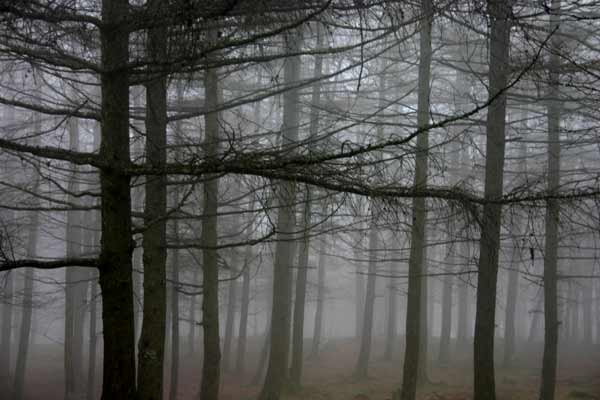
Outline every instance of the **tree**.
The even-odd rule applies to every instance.
[[[474,345],[474,400],[495,400],[494,351],[494,341],[497,279],[502,205],[493,201],[500,199],[503,193],[503,184],[506,114],[506,91],[508,80],[510,36],[512,1],[488,0],[487,11],[490,19],[489,92],[490,105],[487,112],[486,130],[485,197],[487,201],[484,205],[481,226],[481,236],[479,253],[476,315]]]

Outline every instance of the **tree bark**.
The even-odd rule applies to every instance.
[[[99,258],[99,281],[103,296],[102,312],[104,339],[103,382],[102,400],[129,400],[136,397],[135,378],[135,357],[132,270],[131,257],[134,246],[131,234],[131,212],[130,177],[122,172],[120,167],[129,164],[129,81],[126,66],[128,61],[129,45],[127,25],[123,19],[127,19],[129,5],[127,0],[102,0],[102,17],[105,28],[101,30],[101,42],[103,71],[101,75],[102,101],[101,158],[115,168],[103,168],[100,175],[102,203],[102,228],[101,251]]]
[[[33,293],[35,272],[33,268],[27,268],[24,272],[23,307],[21,318],[19,340],[14,379],[14,391],[13,395],[15,400],[21,400],[24,396],[24,387],[27,361],[31,339],[31,331],[33,307]],[[36,211],[30,211],[28,217],[29,221],[26,251],[27,258],[32,259],[36,257],[39,234],[39,213]],[[38,194],[40,185],[40,177],[36,170],[34,172],[32,192]],[[40,132],[42,128],[39,116],[34,115],[34,132]],[[39,206],[39,199],[34,199],[34,207]],[[35,145],[39,145],[39,136],[34,140]]]
[[[508,80],[510,36],[512,1],[488,0],[488,11],[491,22],[490,35],[489,84],[489,98],[492,102],[488,108],[486,131],[487,130],[484,197],[487,201],[483,208],[479,257],[475,331],[474,344],[474,400],[495,400],[494,353],[494,342],[496,297],[501,220],[501,205],[491,202],[500,198],[503,192],[503,179],[505,146],[506,88]]]
[[[218,269],[217,238],[217,222],[219,182],[214,176],[205,182],[203,187],[204,205],[202,224],[202,243],[205,247],[202,252],[203,284],[202,311],[203,343],[203,355],[202,378],[200,393],[200,400],[217,400],[219,395],[221,355],[219,329]],[[218,158],[219,134],[219,114],[215,111],[205,114],[205,128],[204,149],[207,160]],[[205,88],[205,102],[209,110],[214,110],[218,107],[219,91],[217,70],[208,68],[205,72],[204,84]],[[217,33],[210,32],[212,36]]]
[[[406,339],[402,386],[394,395],[394,399],[405,400],[414,400],[416,396],[417,384],[419,377],[421,356],[422,316],[424,309],[422,302],[422,284],[425,278],[421,276],[425,257],[425,236],[426,206],[424,198],[414,198],[409,259],[409,269],[406,324]],[[418,127],[422,129],[428,125],[430,102],[429,95],[432,51],[431,46],[431,36],[433,13],[433,5],[431,0],[422,0],[421,5],[420,50],[418,85],[418,102],[417,119]],[[418,189],[427,186],[429,140],[428,131],[424,131],[417,136],[417,147],[414,186]]]
[[[179,324],[179,288],[176,283],[179,282],[179,263],[179,249],[174,249],[172,255],[172,260],[171,267],[172,271],[171,300],[171,362],[170,377],[169,400],[176,400],[178,392],[179,372],[180,337]],[[179,225],[177,219],[173,223],[173,239],[177,244],[179,241]],[[179,204],[179,194],[176,188],[173,204]],[[192,327],[194,323],[192,320]]]
[[[323,327],[322,329],[325,297],[325,273],[326,271],[325,266],[327,257],[325,253],[326,249],[326,244],[327,242],[325,237],[321,237],[319,252],[318,271],[317,286],[318,284],[317,293],[317,302],[315,315],[313,339],[311,353],[310,357],[314,359],[318,359]]]
[[[251,275],[250,277],[251,268],[252,246],[246,246],[244,261],[244,268],[242,280],[241,306],[238,339],[238,343],[236,363],[236,373],[240,375],[244,373],[246,351],[247,337],[248,315],[250,299],[250,285]]]
[[[225,328],[223,350],[222,367],[224,372],[230,372],[231,366],[231,351],[233,339],[234,320],[235,316],[237,299],[237,283],[235,278],[239,272],[236,269],[239,262],[239,258],[235,249],[231,258],[230,273],[230,278],[228,288],[228,297],[226,321]]]
[[[312,198],[311,195],[311,187],[305,187],[306,193],[303,216],[303,225],[302,229],[303,235],[301,244],[299,249],[298,266],[296,281],[293,318],[292,335],[292,355],[290,373],[290,383],[295,389],[301,386],[302,369],[304,357],[304,322],[306,295],[307,278],[309,265],[310,243],[311,207]]]
[[[166,175],[148,176],[145,182],[145,192],[143,246],[143,258],[144,274],[143,285],[144,295],[142,325],[138,348],[138,400],[161,400],[163,396],[163,385],[166,321],[166,223],[164,218],[166,214]],[[146,115],[145,119],[146,137],[146,163],[159,170],[166,164],[167,125],[167,79],[161,76],[152,79],[146,83]],[[147,50],[151,59],[160,63],[166,58],[166,28],[159,26],[150,30],[147,35]],[[148,5],[153,13],[160,13],[162,0],[151,0]]]
[[[557,294],[558,256],[559,236],[558,238],[560,206],[556,199],[548,199],[546,208],[544,264],[544,324],[545,328],[541,386],[539,400],[554,400],[555,394],[557,361],[558,333],[559,327]],[[554,35],[551,39],[548,104],[547,110],[548,136],[548,193],[554,193],[559,190],[560,182],[560,131],[561,105],[559,98],[560,93],[558,68],[561,62],[560,49],[560,40],[556,31],[559,27],[561,0],[552,0],[552,13],[550,17],[550,28]]]
[[[271,317],[269,363],[265,380],[259,399],[264,400],[279,400],[287,376],[289,351],[291,298],[291,267],[294,253],[293,246],[295,219],[294,203],[296,195],[296,189],[293,182],[279,182],[277,193],[279,208],[277,224],[278,238],[275,251],[273,282],[273,296]],[[283,96],[283,104],[282,145],[284,149],[295,145],[298,139],[299,109],[299,91],[296,87],[285,92]],[[284,68],[284,79],[286,84],[292,84],[299,81],[301,60],[298,56],[291,56],[286,58]],[[302,36],[299,30],[287,32],[285,39],[287,52],[293,54],[297,52],[300,47]]]

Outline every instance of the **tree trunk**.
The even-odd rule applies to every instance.
[[[558,234],[560,207],[558,200],[549,198],[546,206],[544,265],[544,325],[545,329],[540,400],[554,400],[556,383],[558,335],[559,328],[557,291],[558,281],[558,254],[559,238]],[[560,128],[561,108],[558,69],[561,63],[561,58],[559,53],[561,45],[557,31],[560,21],[561,0],[552,0],[552,13],[550,17],[550,30],[555,33],[551,39],[550,72],[547,114],[548,132],[548,193],[555,193],[559,190],[560,182]]]
[[[494,341],[497,279],[501,221],[501,204],[486,202],[483,209],[479,257],[475,331],[474,344],[474,400],[495,400],[494,353]],[[485,177],[485,200],[490,201],[499,199],[503,192],[503,182],[505,139],[506,96],[505,89],[508,83],[508,73],[512,1],[488,0],[488,12],[491,20],[490,37],[489,82],[489,98],[492,103],[488,106]]]
[[[103,168],[100,173],[102,204],[102,230],[101,249],[99,264],[99,281],[103,296],[102,311],[104,339],[103,382],[102,400],[128,400],[136,397],[135,380],[135,357],[132,270],[131,255],[134,247],[131,234],[131,212],[130,177],[121,172],[119,168]],[[102,59],[103,71],[101,75],[102,101],[102,120],[100,157],[110,165],[120,166],[129,164],[129,80],[126,71],[129,43],[125,20],[127,18],[129,5],[127,0],[102,0],[102,18],[104,23],[114,28],[101,30]]]
[[[171,301],[171,358],[170,381],[169,400],[176,400],[178,392],[179,364],[180,345],[179,318],[179,288],[177,282],[179,282],[179,266],[180,262],[178,249],[174,249],[172,255],[172,261],[171,266],[172,270]],[[173,239],[175,243],[179,243],[179,227],[176,219],[173,223]],[[179,204],[179,196],[176,188],[173,204]],[[194,324],[192,320],[191,324]]]
[[[417,382],[420,370],[419,363],[421,359],[422,314],[424,310],[422,303],[422,284],[425,278],[421,276],[425,255],[425,236],[426,206],[424,197],[413,198],[413,209],[409,263],[409,270],[406,325],[406,339],[402,386],[394,395],[394,399],[405,400],[414,400],[416,396]],[[430,102],[429,95],[432,51],[431,46],[431,34],[433,14],[432,0],[423,0],[421,4],[420,51],[418,86],[418,126],[421,130],[428,125]],[[424,131],[417,136],[417,148],[414,184],[416,190],[427,186],[428,164],[428,152],[429,142],[428,131]]]
[[[145,179],[145,192],[143,246],[144,277],[143,282],[144,295],[142,325],[138,348],[138,400],[161,400],[163,396],[163,370],[165,347],[166,317],[166,223],[164,218],[166,214],[166,176],[162,174]],[[146,117],[145,121],[146,135],[146,163],[159,171],[166,164],[167,124],[167,83],[166,78],[161,76],[153,79],[146,83]],[[166,28],[157,26],[148,32],[147,50],[151,59],[160,62],[166,58]],[[153,13],[159,13],[163,2],[159,0],[151,0],[148,5]]]
[[[96,369],[97,347],[97,303],[98,291],[97,274],[93,274],[90,283],[90,325],[89,327],[88,368],[86,400],[94,400],[96,397]]]
[[[362,333],[359,354],[354,373],[355,379],[363,379],[367,377],[369,360],[371,351],[373,322],[374,314],[374,307],[376,292],[376,280],[377,266],[376,251],[378,247],[378,230],[376,222],[376,217],[375,204],[371,205],[371,224],[369,238],[369,258],[367,282],[365,301],[365,306],[363,314],[363,320]]]
[[[21,319],[20,331],[14,381],[14,391],[13,396],[15,400],[21,400],[24,396],[24,388],[27,360],[31,338],[31,330],[33,307],[33,299],[34,279],[35,271],[31,268],[26,268],[24,274],[23,307]],[[27,258],[32,259],[36,257],[39,234],[39,213],[35,211],[30,211],[28,217],[29,221],[26,251]],[[32,193],[38,193],[40,185],[40,175],[34,170]],[[34,117],[34,132],[40,132],[42,128],[40,117],[36,114]],[[39,200],[34,198],[33,201],[33,207],[39,207]],[[39,146],[40,137],[38,135],[33,143]]]
[[[304,320],[306,296],[306,289],[309,264],[310,244],[311,208],[312,205],[311,188],[307,185],[304,207],[303,225],[302,229],[303,233],[303,237],[299,251],[298,264],[298,270],[296,280],[296,286],[294,306],[292,336],[292,356],[290,372],[290,382],[293,387],[298,388],[301,386],[302,369],[304,357],[303,345],[304,343]]]
[[[202,251],[203,285],[202,310],[203,344],[203,355],[202,378],[200,393],[200,400],[217,400],[219,395],[221,354],[220,347],[219,324],[218,273],[217,234],[217,221],[219,184],[218,178],[213,176],[203,184],[204,204],[201,241],[204,247]],[[204,148],[206,160],[210,160],[218,157],[219,123],[219,114],[215,111],[205,114],[205,129]],[[204,84],[205,88],[205,104],[209,110],[215,110],[218,105],[219,93],[217,70],[208,68],[205,72]],[[217,32],[211,32],[212,36]]]
[[[311,353],[311,358],[316,359],[318,358],[322,333],[323,313],[325,297],[325,264],[327,257],[325,253],[326,249],[326,244],[327,242],[325,237],[321,237],[319,250],[318,273],[318,277],[317,302],[315,315],[313,339]]]
[[[278,238],[275,251],[273,282],[273,296],[271,317],[269,362],[265,381],[259,399],[264,400],[278,400],[284,385],[288,368],[290,329],[291,285],[291,266],[293,259],[293,243],[295,224],[295,213],[294,206],[296,189],[294,182],[278,182],[278,196],[279,208],[277,224]],[[299,91],[296,87],[284,93],[282,136],[282,145],[284,149],[295,145],[298,140],[299,108]],[[284,76],[285,84],[292,84],[300,80],[300,69],[301,61],[297,55],[286,58],[284,68]],[[300,47],[302,36],[298,29],[287,33],[285,37],[286,49],[289,53],[296,53]]]
[[[247,338],[248,315],[250,299],[251,262],[252,252],[252,247],[247,245],[244,258],[244,265],[241,300],[240,320],[239,324],[238,343],[236,363],[236,373],[240,375],[244,373]]]
[[[225,328],[223,350],[222,367],[224,372],[230,372],[231,366],[231,350],[233,338],[234,322],[237,299],[237,283],[235,278],[238,273],[236,269],[239,262],[239,258],[235,249],[231,258],[230,273],[230,278],[228,288],[228,297],[226,321]]]
[[[450,345],[452,325],[452,296],[454,277],[449,274],[443,277],[442,302],[442,316],[440,340],[439,361],[441,363],[447,363],[450,359]]]

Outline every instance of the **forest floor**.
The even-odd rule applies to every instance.
[[[392,391],[398,388],[402,370],[401,349],[396,349],[393,359],[389,361],[383,360],[383,346],[376,340],[374,344],[368,379],[357,381],[351,378],[358,350],[354,339],[336,339],[325,342],[318,360],[306,360],[304,367],[304,385],[299,391],[286,393],[285,400],[382,400],[390,399]],[[563,348],[559,364],[557,400],[600,400],[600,349],[589,350],[571,348],[568,352]],[[459,357],[455,353],[451,363],[444,365],[431,361],[429,371],[430,382],[419,390],[418,400],[464,400],[471,399],[472,371],[470,354],[463,352]],[[497,384],[498,400],[537,400],[541,360],[540,346],[528,346],[528,352],[517,354],[510,368],[497,367]],[[62,346],[37,344],[33,348],[32,356],[27,378],[26,400],[65,398],[63,397]],[[251,346],[248,359],[247,373],[243,376],[224,373],[221,400],[256,400],[261,385],[250,385],[258,352],[258,346]],[[180,400],[196,399],[199,387],[200,365],[199,354],[191,356],[189,352],[182,351],[178,396]],[[98,396],[101,383],[99,375],[96,383]],[[168,383],[169,366],[167,362],[165,373]],[[436,348],[434,343],[429,349],[435,354]],[[86,379],[85,373],[82,382]]]

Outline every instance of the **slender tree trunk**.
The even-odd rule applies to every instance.
[[[236,269],[239,262],[239,258],[234,250],[231,261],[230,270],[230,278],[228,288],[228,295],[227,312],[225,328],[223,350],[222,367],[224,372],[230,372],[231,366],[231,351],[233,339],[234,322],[237,299],[237,283],[235,278],[238,273]]]
[[[290,330],[291,290],[292,263],[294,250],[292,241],[294,237],[295,216],[294,203],[296,195],[296,189],[293,182],[279,182],[277,195],[279,206],[277,225],[278,237],[275,252],[273,283],[273,296],[271,317],[269,362],[265,381],[259,399],[264,400],[279,400],[286,378],[288,366]],[[282,136],[282,146],[285,150],[290,146],[294,146],[298,139],[299,108],[299,91],[296,87],[284,93]],[[301,61],[297,55],[286,58],[284,68],[284,79],[286,84],[292,84],[299,81]],[[296,53],[300,46],[302,38],[300,30],[295,30],[287,33],[285,37],[286,49],[289,53]]]
[[[411,233],[411,241],[409,259],[409,270],[406,327],[406,339],[402,386],[394,395],[394,400],[414,400],[416,395],[418,376],[420,371],[422,331],[422,314],[424,310],[422,302],[422,284],[425,278],[421,276],[425,255],[425,234],[426,206],[424,197],[413,198],[413,211]],[[428,125],[430,102],[429,95],[432,51],[431,46],[431,36],[433,13],[432,0],[421,0],[420,52],[418,86],[418,126],[421,130]],[[417,147],[414,185],[417,190],[427,186],[429,140],[428,131],[424,131],[417,136]]]
[[[306,289],[309,264],[310,242],[311,210],[312,203],[311,188],[307,185],[304,207],[303,228],[303,236],[299,252],[299,262],[296,280],[296,287],[293,318],[292,339],[292,356],[290,372],[290,382],[296,389],[301,386],[302,369],[304,357],[303,344],[304,346],[304,320],[306,296]]]
[[[33,307],[33,295],[35,271],[31,267],[24,270],[23,309],[21,316],[20,332],[14,380],[14,391],[13,395],[15,400],[21,400],[24,396],[24,388],[27,360],[29,353],[29,348],[31,341],[31,330]],[[26,251],[27,258],[32,259],[36,257],[39,234],[39,213],[35,211],[30,211],[28,217],[29,221]],[[34,172],[32,192],[38,194],[40,185],[40,177],[36,170]],[[34,118],[34,132],[40,132],[42,128],[40,118],[36,115]],[[33,208],[39,206],[39,201],[34,198]],[[34,141],[34,145],[39,145],[40,139],[38,135]]]
[[[177,400],[179,381],[179,366],[180,362],[179,357],[180,351],[179,312],[179,288],[177,283],[180,279],[179,274],[180,268],[179,251],[174,248],[172,255],[172,261],[171,266],[172,270],[171,301],[171,358],[170,381],[169,400]],[[173,223],[173,239],[177,244],[179,241],[179,227],[176,219]],[[178,191],[175,190],[175,196],[174,204],[179,204],[179,199]],[[191,322],[192,326],[195,323]]]
[[[501,220],[501,204],[488,202],[484,204],[479,256],[477,298],[474,346],[474,400],[495,400],[494,351],[494,341],[497,281]],[[488,12],[491,20],[490,37],[489,82],[489,97],[492,103],[488,106],[485,178],[485,199],[489,201],[499,199],[503,192],[503,182],[505,139],[506,95],[504,91],[508,83],[510,35],[512,8],[512,1],[488,0]]]
[[[28,267],[24,273],[23,311],[21,317],[21,326],[15,373],[14,396],[14,400],[21,400],[24,396],[24,387],[27,358],[29,353],[33,304],[34,269]],[[29,224],[30,224],[28,237],[27,250],[27,257],[33,260],[36,256],[36,250],[38,239],[38,231],[39,217],[37,212],[31,212]]]
[[[190,302],[189,317],[190,323],[188,335],[188,342],[190,355],[194,355],[196,352],[196,319],[197,313],[196,296],[190,296]],[[198,284],[199,278],[198,274],[199,270],[198,268],[194,268],[192,282],[192,284]]]
[[[99,280],[103,298],[102,309],[104,343],[102,400],[129,400],[136,397],[135,378],[135,357],[132,270],[131,257],[134,246],[131,234],[131,212],[130,177],[117,168],[106,168],[101,170],[102,222],[101,250],[99,264]],[[128,0],[102,0],[102,18],[104,23],[114,28],[101,30],[102,63],[103,69],[101,76],[102,100],[102,120],[100,157],[110,165],[121,166],[130,163],[129,148],[129,81],[126,69],[129,53],[129,45],[127,25],[124,21],[129,12]]]
[[[508,272],[507,294],[505,316],[505,332],[504,339],[505,343],[503,364],[506,367],[510,366],[511,361],[515,351],[516,336],[515,329],[516,309],[518,293],[518,285],[521,248],[521,243],[515,243],[512,248],[511,261],[510,265],[512,269]]]
[[[510,263],[511,269],[508,274],[507,293],[505,316],[505,333],[504,337],[505,341],[504,356],[503,363],[505,367],[509,367],[515,351],[516,343],[516,312],[519,294],[519,271],[521,263],[522,249],[522,239],[520,242],[514,243],[511,253],[511,259]],[[524,141],[520,147],[519,172],[526,175],[527,167],[527,146]],[[516,232],[516,236],[521,239],[523,232],[522,225],[519,221],[515,226]],[[527,120],[527,113],[523,111],[522,116],[523,121]],[[526,122],[522,128],[527,129]]]
[[[2,278],[4,299],[5,300],[2,306],[2,335],[0,345],[0,376],[3,393],[12,394],[12,381],[10,371],[12,371],[11,362],[11,356],[12,342],[11,338],[12,334],[13,306],[11,302],[13,298],[14,287],[13,278],[13,271],[7,271]]]
[[[556,383],[558,334],[559,329],[557,292],[558,280],[558,253],[559,239],[558,234],[560,206],[556,199],[548,198],[546,210],[544,264],[544,324],[545,328],[541,386],[540,391],[540,400],[554,400]],[[553,0],[550,28],[555,34],[551,39],[550,72],[550,82],[547,113],[548,125],[548,193],[554,193],[559,190],[560,182],[560,126],[561,110],[558,68],[561,62],[560,53],[560,39],[555,31],[559,25],[561,0]]]
[[[88,355],[89,353],[88,366],[87,386],[86,399],[89,400],[94,400],[96,397],[96,375],[97,341],[97,311],[98,291],[97,274],[93,274],[90,283],[90,315],[89,338]]]
[[[454,279],[452,275],[449,274],[443,277],[442,300],[442,316],[440,340],[439,361],[441,363],[447,363],[450,359],[450,345],[452,325],[452,299]]]
[[[370,235],[369,233],[369,258],[367,282],[365,301],[365,306],[363,314],[363,321],[361,343],[357,363],[354,372],[354,378],[359,379],[366,378],[368,373],[368,366],[371,352],[375,297],[376,293],[376,282],[377,262],[375,253],[378,247],[378,236],[376,220],[376,212],[372,204]]]
[[[357,261],[356,269],[355,292],[356,319],[355,334],[356,338],[359,339],[362,337],[362,329],[364,317],[365,299],[365,278],[363,274],[363,269],[362,262]],[[360,256],[356,256],[358,253],[355,249],[355,258],[360,259]]]
[[[238,339],[238,345],[236,363],[236,373],[240,375],[244,373],[247,338],[248,315],[250,299],[250,285],[251,275],[250,277],[251,267],[252,247],[247,245],[244,258],[244,268],[242,280],[241,306]]]
[[[205,247],[202,252],[203,256],[203,293],[202,302],[203,356],[202,379],[200,393],[200,400],[217,400],[219,395],[221,359],[219,328],[218,269],[217,256],[217,222],[219,183],[217,177],[212,177],[203,185],[204,197],[204,207],[202,223],[202,243]],[[219,135],[219,113],[214,111],[205,114],[205,128],[204,149],[207,161],[218,157]],[[208,109],[213,110],[217,108],[219,96],[218,77],[216,69],[208,69],[205,73],[204,83],[205,87],[205,102]],[[217,32],[211,32],[212,36]]]
[[[325,237],[321,237],[319,250],[318,273],[317,303],[316,308],[314,325],[313,342],[312,340],[311,358],[316,359],[318,358],[323,328],[322,329],[325,297],[325,265],[327,257],[325,253],[326,249],[326,241]]]

